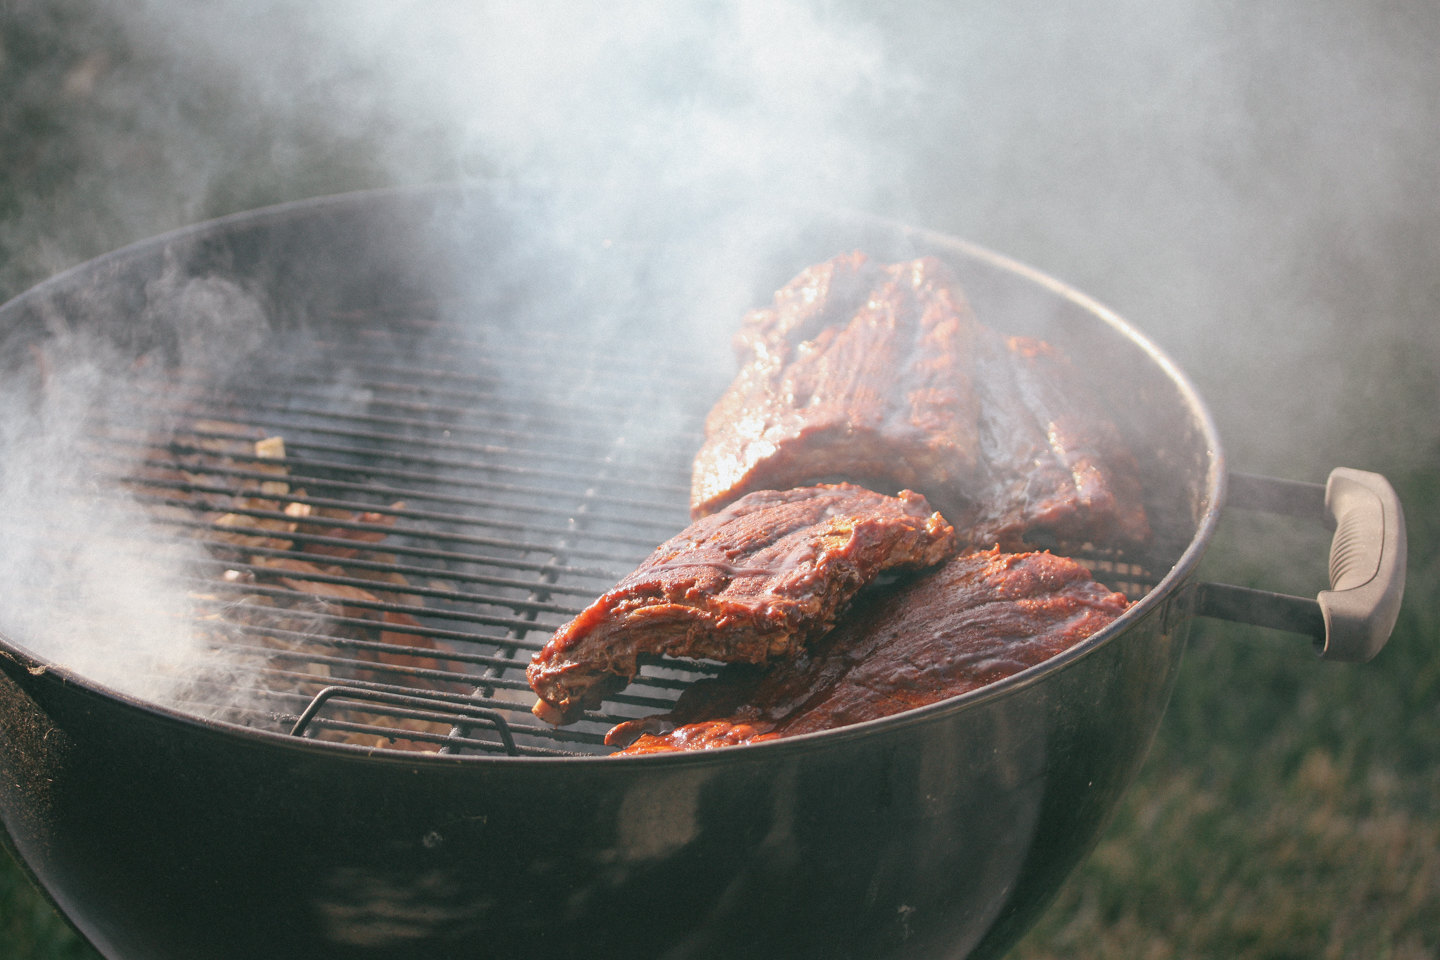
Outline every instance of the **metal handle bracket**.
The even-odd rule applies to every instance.
[[[291,735],[304,738],[306,729],[325,703],[331,699],[357,700],[391,706],[430,711],[443,711],[461,716],[473,722],[485,722],[494,726],[509,756],[519,756],[519,751],[505,717],[498,711],[476,705],[459,702],[443,695],[410,696],[375,690],[342,686],[330,686],[318,691],[291,730]]]
[[[1329,559],[1331,590],[1323,591],[1313,600],[1222,584],[1202,583],[1196,587],[1196,614],[1311,635],[1323,660],[1364,663],[1374,657],[1385,644],[1395,624],[1403,596],[1407,548],[1403,511],[1393,487],[1381,474],[1336,467],[1325,486],[1242,474],[1230,474],[1227,505],[1315,520],[1334,530]]]

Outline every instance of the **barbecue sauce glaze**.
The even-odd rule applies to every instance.
[[[682,694],[671,713],[623,723],[612,728],[605,741],[632,754],[715,748],[797,735],[876,719],[955,696],[1012,675],[1051,658],[1103,629],[1129,607],[1127,599],[1095,582],[1079,562],[1045,552],[1010,554],[994,550],[964,554],[935,572],[861,597],[835,630],[791,660],[764,669],[732,667],[713,680],[699,681]]]
[[[567,723],[634,678],[642,655],[688,657],[757,664],[796,656],[806,643],[830,630],[841,607],[884,570],[929,568],[955,554],[955,530],[919,495],[906,490],[891,498],[847,483],[750,494],[714,515],[699,520],[658,548],[643,564],[556,633],[528,665],[527,678],[540,699],[533,711],[548,723]]]

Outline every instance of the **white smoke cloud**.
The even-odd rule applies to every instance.
[[[11,269],[40,274],[181,223],[277,200],[359,186],[489,177],[550,180],[559,196],[600,200],[593,217],[648,215],[675,191],[745,200],[774,218],[733,223],[694,282],[711,323],[738,316],[754,291],[732,279],[763,242],[790,202],[869,209],[969,236],[1061,276],[1112,305],[1174,353],[1214,406],[1236,467],[1317,480],[1337,462],[1369,468],[1433,446],[1440,432],[1433,419],[1440,351],[1433,333],[1440,109],[1437,22],[1420,4],[1270,2],[1253,9],[1205,2],[1006,5],[783,3],[528,3],[134,0],[74,8],[55,0],[66,16],[47,29],[76,47],[74,62],[36,71],[21,93],[68,103],[73,141],[88,160],[62,190],[28,201],[0,226]],[[42,21],[46,7],[35,3],[14,16]],[[1364,424],[1354,410],[1378,411],[1382,425]]]
[[[875,29],[804,3],[559,4],[213,2],[193,5],[153,0],[102,7],[123,34],[128,54],[93,53],[53,79],[98,124],[81,141],[114,164],[109,183],[87,170],[59,203],[94,206],[93,233],[51,237],[52,247],[26,254],[53,266],[99,251],[86,246],[196,218],[217,196],[244,197],[247,189],[226,183],[300,178],[319,152],[338,157],[362,149],[376,181],[398,183],[489,175],[551,183],[557,199],[515,256],[518,266],[539,247],[560,250],[583,272],[587,255],[576,244],[598,224],[650,220],[660,240],[641,272],[680,272],[665,283],[678,318],[713,330],[719,345],[753,293],[749,267],[772,233],[789,229],[778,209],[790,203],[865,206],[875,183],[901,162],[893,148],[867,140],[862,117],[880,103],[901,104],[917,90],[916,78],[890,61]],[[57,316],[57,335],[44,346],[45,385],[16,382],[0,396],[0,496],[8,507],[0,517],[0,578],[13,586],[0,599],[0,629],[55,662],[137,696],[167,699],[199,672],[228,669],[189,626],[195,548],[144,549],[148,513],[111,479],[89,455],[90,414],[115,405],[137,375],[132,364],[84,333],[85,316]],[[148,318],[178,332],[170,359],[191,370],[217,358],[240,362],[261,344],[265,305],[232,283],[167,274],[147,284]],[[551,291],[544,307],[602,292],[620,306],[656,291],[635,277],[573,277],[575,288]],[[695,224],[667,203],[683,194],[719,227],[695,260]],[[125,429],[162,436],[164,424],[127,411]],[[38,205],[7,227],[35,230]],[[564,306],[571,315],[597,317],[594,302]],[[175,541],[161,526],[150,540]],[[98,44],[104,23],[88,21]]]
[[[0,552],[0,628],[6,636],[61,667],[135,697],[168,700],[198,676],[197,663],[212,671],[224,670],[222,660],[209,654],[191,627],[189,594],[182,579],[200,553],[193,543],[174,537],[146,539],[151,517],[110,477],[126,468],[97,456],[97,414],[109,409],[110,428],[145,434],[151,426],[144,415],[122,408],[135,398],[126,389],[137,381],[133,359],[58,318],[52,336],[33,352],[35,376],[8,377],[0,391],[0,542],[6,545]]]
[[[899,158],[866,138],[858,117],[879,102],[911,96],[919,81],[890,59],[877,29],[803,3],[710,3],[520,4],[329,2],[231,3],[140,3],[125,19],[133,42],[188,71],[233,82],[247,104],[264,115],[308,117],[336,138],[365,138],[381,155],[395,181],[470,170],[605,182],[637,191],[626,202],[644,203],[642,186],[708,185],[734,177],[765,195],[862,202],[881,165],[893,165]]]

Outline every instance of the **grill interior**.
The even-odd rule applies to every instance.
[[[427,301],[394,308],[337,312],[322,332],[278,337],[236,373],[184,369],[106,406],[89,435],[101,473],[126,488],[154,521],[136,536],[148,541],[200,540],[206,553],[185,585],[195,633],[255,689],[222,717],[247,726],[383,749],[533,755],[605,754],[604,732],[621,720],[664,711],[688,682],[714,673],[714,664],[670,660],[649,665],[630,687],[572,726],[556,730],[532,718],[524,667],[550,634],[687,524],[690,460],[700,441],[704,415],[729,376],[688,355],[532,331],[519,338],[485,324],[482,306]],[[1144,560],[1054,544],[1092,567],[1099,579],[1137,599],[1155,583]],[[203,714],[235,679],[220,675],[184,686],[165,705]],[[135,429],[136,411],[152,426]]]
[[[188,585],[195,630],[224,657],[258,680],[253,704],[231,709],[223,718],[249,726],[290,732],[304,715],[303,735],[364,745],[416,750],[504,752],[538,755],[604,751],[603,732],[621,719],[665,710],[686,682],[712,670],[684,662],[655,667],[591,718],[559,731],[533,720],[523,666],[549,635],[687,523],[689,454],[697,445],[708,391],[686,358],[606,349],[557,335],[488,336],[484,324],[439,322],[455,306],[422,302],[405,308],[347,312],[318,337],[283,337],[218,386],[212,370],[188,370],[108,407],[126,415],[96,422],[92,455],[108,478],[125,486],[153,519],[146,537],[200,539],[207,553]],[[166,705],[188,710],[214,692],[203,680]],[[137,409],[166,426],[163,436],[129,426]]]
[[[523,668],[551,634],[688,523],[689,473],[707,412],[734,372],[724,347],[736,320],[729,307],[698,328],[692,273],[671,268],[698,255],[674,237],[660,245],[575,242],[557,259],[529,235],[530,205],[423,194],[315,202],[150,243],[11,304],[0,349],[4,369],[44,394],[58,330],[83,317],[126,357],[124,386],[104,391],[83,435],[86,469],[139,504],[146,521],[107,532],[135,555],[188,549],[182,590],[186,632],[214,652],[215,669],[127,689],[176,709],[258,728],[370,748],[535,756],[606,753],[603,734],[619,721],[665,711],[686,685],[719,669],[715,664],[667,660],[647,665],[635,683],[576,724],[557,731],[533,718]],[[1075,328],[1066,348],[1095,369],[1142,462],[1156,540],[1148,556],[1121,556],[1083,544],[1037,544],[1080,559],[1103,582],[1137,600],[1152,588],[1192,538],[1204,463],[1190,463],[1182,409],[1145,400],[1168,383],[1109,330],[1087,337],[1095,319],[1023,276],[965,259],[956,261],[983,322],[1028,322],[1039,336]],[[918,254],[893,228],[839,233],[822,223],[812,249],[756,256],[776,265],[775,276],[759,276],[747,303],[765,299],[801,265],[852,245],[893,260]],[[192,285],[261,305],[260,335],[251,339],[195,310]],[[42,623],[57,599],[42,589],[33,605]]]

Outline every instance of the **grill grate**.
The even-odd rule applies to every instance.
[[[714,672],[705,664],[673,661],[647,666],[635,683],[577,724],[558,731],[532,718],[524,667],[551,634],[688,522],[689,466],[710,401],[724,385],[692,358],[537,333],[521,338],[440,321],[441,305],[430,303],[408,309],[337,314],[338,330],[299,344],[286,337],[239,375],[218,382],[210,370],[183,371],[114,405],[168,425],[160,433],[101,418],[92,453],[101,473],[125,485],[156,521],[145,535],[153,540],[199,539],[208,552],[188,583],[195,631],[254,680],[254,696],[224,716],[239,724],[366,746],[459,753],[546,755],[607,752],[602,735],[616,722],[665,710],[687,683]],[[1156,581],[1132,560],[1078,551],[1103,581],[1138,598]],[[169,704],[183,710],[223,692],[228,680],[199,680]]]

